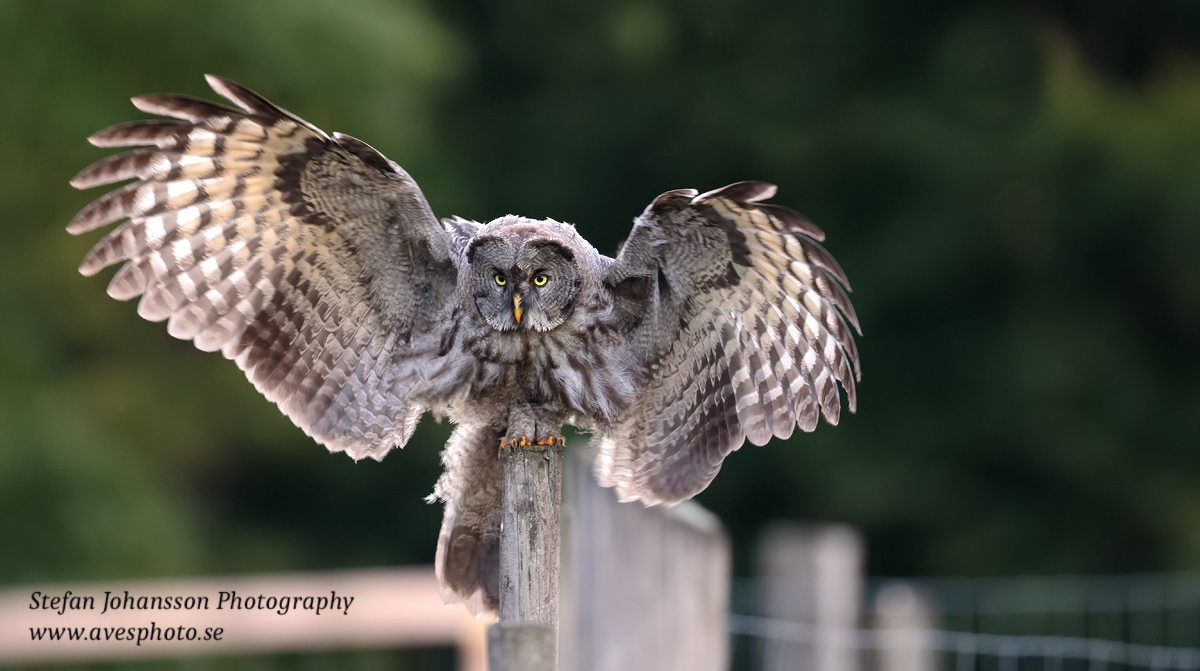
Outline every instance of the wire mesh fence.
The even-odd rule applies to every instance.
[[[840,628],[767,616],[757,609],[766,586],[757,580],[740,580],[734,586],[734,612],[729,621],[733,669],[824,671],[1179,671],[1200,670],[1200,573],[1138,574],[1139,575],[985,578],[867,579],[858,618],[861,628]]]
[[[1032,634],[1105,639],[1139,644],[1181,647],[1200,647],[1200,572],[1095,576],[1037,576],[1002,578],[941,578],[909,579],[909,583],[932,602],[943,629],[998,634]],[[873,593],[886,584],[886,580],[871,580],[868,592]]]
[[[1200,668],[1200,648],[1145,645],[1108,640],[1063,636],[1029,635],[1002,635],[943,630],[899,631],[880,629],[831,630],[804,624],[754,616],[732,615],[728,624],[734,640],[735,667],[752,668],[765,657],[755,649],[774,647],[790,647],[795,654],[772,655],[775,661],[767,671],[789,669],[823,671],[814,661],[820,659],[820,650],[829,648],[850,650],[859,670],[910,671],[1131,671],[1138,669],[1157,671],[1194,671]]]

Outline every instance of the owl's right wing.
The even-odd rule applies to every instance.
[[[821,414],[833,425],[840,417],[839,381],[846,391],[850,411],[855,411],[859,361],[851,329],[858,330],[858,321],[847,294],[848,280],[832,256],[818,242],[825,234],[794,210],[763,202],[775,193],[775,186],[760,182],[740,182],[701,195],[690,189],[669,192],[657,197],[639,218],[605,278],[628,329],[627,345],[643,379],[628,415],[600,432],[596,469],[600,483],[615,487],[623,500],[638,499],[648,504],[679,501],[698,493],[713,479],[725,457],[747,439],[761,446],[773,436],[788,438],[796,427],[812,432]]]
[[[98,161],[72,179],[78,189],[137,179],[91,203],[72,220],[67,230],[76,235],[128,218],[92,249],[79,268],[87,277],[112,264],[125,263],[109,284],[108,293],[120,301],[142,295],[137,312],[151,321],[168,320],[168,332],[206,351],[219,351],[237,363],[257,388],[315,440],[354,457],[382,457],[391,447],[405,443],[424,408],[411,399],[400,372],[431,355],[426,344],[453,292],[456,278],[446,235],[416,184],[404,170],[361,141],[336,133],[331,137],[255,93],[227,80],[208,76],[212,89],[237,105],[236,109],[182,96],[152,95],[132,99],[139,109],[179,120],[147,120],[111,127],[88,138],[100,147],[146,146]]]

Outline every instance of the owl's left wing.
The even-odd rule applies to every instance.
[[[601,432],[595,470],[602,484],[615,487],[623,500],[638,499],[648,504],[679,501],[698,493],[713,479],[728,452],[738,449],[746,438],[760,446],[773,436],[788,438],[796,426],[812,432],[821,413],[831,425],[838,423],[840,411],[839,382],[845,388],[851,413],[856,409],[856,382],[860,378],[859,357],[850,328],[859,331],[858,319],[846,293],[849,284],[839,265],[819,243],[825,235],[804,217],[787,208],[762,202],[775,194],[775,186],[759,182],[740,182],[698,196],[695,190],[677,190],[658,196],[639,218],[605,278],[619,310],[627,316],[629,346],[642,374],[642,385],[628,415]]]
[[[336,133],[331,137],[253,92],[225,79],[209,76],[210,85],[239,109],[181,96],[140,96],[132,100],[140,110],[177,119],[140,121],[112,127],[88,138],[101,147],[143,146],[102,160],[77,174],[71,184],[79,189],[137,179],[91,203],[72,220],[67,230],[76,235],[128,218],[92,249],[79,268],[88,277],[110,265],[123,263],[107,289],[119,301],[142,295],[137,312],[151,321],[167,320],[170,334],[235,360],[258,389],[310,435],[332,450],[377,458],[406,441],[423,409],[411,396],[402,372],[419,366],[456,281],[447,234],[434,217],[420,189],[404,170],[361,141]]]

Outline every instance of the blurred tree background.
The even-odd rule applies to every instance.
[[[830,428],[736,453],[700,501],[721,515],[736,541],[738,572],[750,571],[749,549],[758,530],[774,518],[843,521],[864,530],[872,574],[992,574],[1200,569],[1200,5],[1186,0],[896,3],[887,0],[512,2],[406,0],[45,3],[0,0],[0,127],[6,128],[0,170],[0,544],[0,583],[400,564],[432,561],[441,508],[427,505],[448,427],[426,420],[409,446],[378,464],[328,455],[257,394],[233,364],[176,340],[104,294],[104,278],[82,279],[74,269],[99,235],[71,238],[63,226],[96,193],[76,193],[66,183],[77,170],[105,154],[83,141],[95,129],[142,116],[127,104],[129,95],[166,91],[206,96],[205,71],[231,76],[321,127],[361,137],[407,168],[422,185],[436,213],[486,220],[509,212],[571,221],[604,252],[612,253],[643,206],[664,190],[759,178],[780,184],[779,202],[801,210],[821,226],[852,282],[865,333],[859,413]]]

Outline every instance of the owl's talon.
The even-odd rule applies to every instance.
[[[526,436],[520,436],[506,440],[502,440],[500,444],[500,452],[503,453],[507,452],[510,453],[519,448],[531,446],[535,444]]]
[[[519,436],[513,438],[501,441],[499,451],[502,455],[506,453],[510,454],[520,448],[539,446],[544,446],[561,447],[565,446],[565,440],[563,436],[549,436],[536,442],[533,441],[526,436]]]

